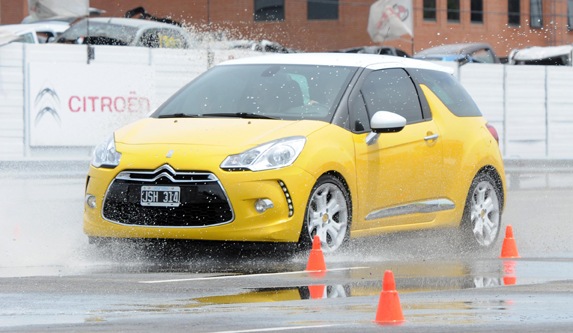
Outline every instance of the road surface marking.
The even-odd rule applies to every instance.
[[[340,326],[338,325],[333,324],[331,325],[323,325],[301,326],[280,327],[270,328],[252,329],[244,330],[226,331],[222,331],[212,332],[215,333],[239,333],[260,332],[282,331],[289,330],[301,329],[318,328],[331,327],[336,326]]]
[[[175,282],[194,281],[209,280],[224,279],[239,278],[254,277],[269,276],[284,275],[289,275],[307,273],[318,273],[322,271],[295,271],[293,272],[269,273],[258,274],[242,275],[230,275],[210,277],[198,278],[176,279],[167,280],[147,281],[139,281],[139,283],[151,284],[156,283],[166,283]],[[327,272],[338,271],[350,270],[361,269],[366,269],[370,267],[352,267],[350,268],[340,268],[328,269]]]

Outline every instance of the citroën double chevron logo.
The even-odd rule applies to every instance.
[[[35,99],[34,107],[37,112],[34,123],[36,127],[46,113],[50,115],[57,121],[58,125],[61,125],[61,120],[58,112],[61,103],[59,98],[57,94],[49,82],[46,81],[43,86],[43,87],[37,95]]]

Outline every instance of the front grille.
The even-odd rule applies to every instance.
[[[231,222],[234,218],[232,209],[225,192],[214,174],[206,172],[176,171],[167,164],[155,170],[134,170],[120,172],[109,187],[105,197],[102,213],[104,218],[109,221],[129,225],[133,225],[165,227],[197,227],[215,225]],[[180,187],[180,205],[176,207],[141,206],[140,202],[141,192],[141,187],[151,185],[176,186]]]

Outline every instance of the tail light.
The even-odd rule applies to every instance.
[[[499,146],[499,136],[496,129],[491,125],[490,124],[486,124],[486,126],[489,131],[492,135],[498,144]]]

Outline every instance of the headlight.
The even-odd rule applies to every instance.
[[[225,170],[231,170],[235,169],[244,170],[258,171],[281,168],[287,166],[292,165],[302,151],[307,138],[300,136],[280,139],[263,144],[239,154],[228,156],[222,163],[220,167]]]
[[[121,153],[117,152],[115,147],[115,143],[114,134],[111,137],[101,143],[97,145],[93,153],[91,164],[95,167],[114,168],[119,165],[121,157]]]

